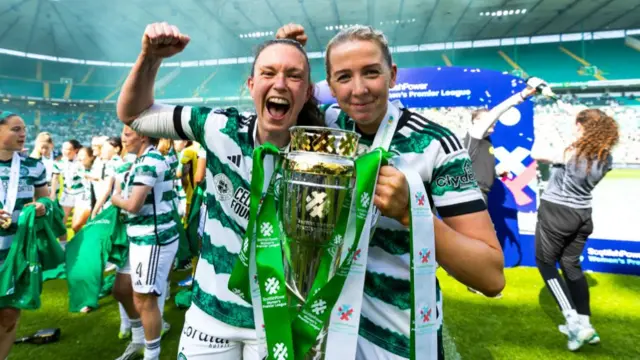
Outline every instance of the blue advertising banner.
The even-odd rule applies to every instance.
[[[640,275],[640,241],[610,240],[589,238],[581,257],[581,265],[584,270],[592,271],[632,275]],[[520,258],[520,265],[527,266],[536,266],[535,259],[534,235],[520,234],[519,248],[514,247],[511,243],[505,250],[505,256],[507,261],[506,266],[513,266],[516,261]]]
[[[505,266],[535,266],[535,251],[533,231],[535,227],[537,211],[537,166],[530,153],[534,138],[534,110],[532,101],[525,102],[504,114],[499,120],[491,137],[497,165],[509,171],[509,176],[495,182],[489,196],[489,211],[505,254]],[[525,87],[524,80],[510,74],[485,69],[452,67],[399,69],[396,85],[390,92],[391,101],[400,101],[407,108],[492,108]],[[596,271],[631,274],[640,274],[640,241],[622,241],[589,239],[583,258],[583,269]],[[322,104],[335,103],[327,83],[323,81],[317,84],[315,95]]]

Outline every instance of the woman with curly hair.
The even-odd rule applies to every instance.
[[[618,143],[619,135],[618,125],[613,118],[596,109],[587,109],[579,112],[576,117],[576,139],[565,148],[557,149],[545,148],[536,142],[530,155],[539,162],[550,163],[552,167],[549,182],[541,198],[535,235],[536,257],[537,266],[547,286],[561,310],[567,323],[559,326],[559,330],[569,337],[568,348],[572,351],[579,349],[584,343],[597,344],[601,340],[590,322],[590,313],[589,288],[580,264],[580,258],[588,237],[593,232],[592,211],[592,191],[612,167],[612,149]],[[556,266],[559,262],[565,280],[560,277]]]

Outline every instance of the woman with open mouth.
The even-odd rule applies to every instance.
[[[328,44],[325,58],[327,79],[331,92],[339,104],[327,108],[324,121],[361,133],[362,152],[367,151],[385,124],[397,121],[395,132],[391,134],[390,149],[420,175],[425,185],[430,207],[434,207],[442,220],[434,218],[436,257],[438,264],[459,281],[480,291],[490,297],[501,292],[505,284],[502,252],[480,191],[475,180],[467,150],[450,130],[389,101],[389,91],[395,86],[397,67],[393,62],[386,38],[381,32],[367,26],[355,26],[340,31]],[[392,360],[409,358],[411,349],[410,313],[412,300],[409,261],[409,193],[407,181],[400,171],[390,166],[383,166],[380,171],[373,202],[382,215],[370,243],[356,357],[364,360],[387,359]],[[442,317],[442,294],[436,280],[438,334],[429,351],[415,353],[416,359],[444,359],[441,331]],[[306,40],[303,26],[291,24],[283,27],[277,32],[276,38]]]
[[[142,41],[142,50],[121,92],[118,103],[118,117],[138,133],[148,136],[197,141],[206,151],[207,166],[206,181],[206,197],[207,211],[201,253],[193,282],[192,305],[187,312],[177,358],[200,359],[258,359],[261,344],[257,341],[252,306],[228,290],[228,280],[247,228],[253,149],[268,142],[282,148],[288,145],[290,138],[289,128],[295,125],[323,126],[324,122],[313,97],[309,63],[306,53],[298,42],[290,40],[273,40],[265,42],[257,51],[247,84],[254,102],[256,113],[251,115],[240,114],[236,108],[212,109],[203,107],[171,106],[154,103],[154,82],[162,60],[182,52],[190,41],[190,37],[181,33],[177,27],[164,23],[147,25]]]

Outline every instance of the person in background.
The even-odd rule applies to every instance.
[[[0,111],[0,202],[1,206],[0,211],[0,271],[4,271],[2,266],[6,259],[15,234],[18,230],[17,223],[23,209],[27,206],[36,206],[36,216],[42,216],[46,214],[46,208],[41,204],[32,202],[49,195],[49,189],[47,185],[45,168],[41,161],[21,155],[26,138],[26,128],[23,118],[13,113]],[[7,358],[14,342],[21,312],[12,297],[4,297],[0,302],[0,359]],[[12,172],[12,167],[18,170]]]
[[[83,147],[78,151],[77,160],[79,167],[78,173],[81,178],[82,188],[82,192],[78,195],[73,212],[72,225],[72,229],[74,233],[78,233],[86,223],[90,216],[93,205],[95,202],[95,191],[93,182],[91,180],[90,174],[92,166],[95,160],[92,149],[88,147]],[[83,313],[87,313],[93,310],[91,307],[86,306],[79,310]]]
[[[78,166],[78,174],[81,178],[82,189],[76,200],[73,214],[72,225],[72,229],[76,234],[85,225],[91,214],[92,208],[96,201],[94,185],[91,179],[90,175],[92,167],[96,159],[93,155],[92,149],[88,147],[82,147],[78,152],[77,158]]]
[[[102,161],[105,163],[105,176],[103,180],[105,183],[105,190],[101,197],[98,198],[92,212],[92,219],[96,216],[104,209],[110,205],[109,200],[114,189],[116,170],[125,163],[119,154],[123,151],[122,141],[117,137],[113,137],[106,140],[102,147],[100,156]]]
[[[180,209],[184,209],[183,216],[185,220],[184,225],[186,229],[188,217],[191,212],[191,204],[194,190],[197,185],[196,178],[199,174],[203,174],[200,181],[204,178],[206,163],[206,151],[203,151],[200,145],[190,140],[174,140],[174,147],[179,153],[179,159],[180,163],[177,171],[177,175],[181,180],[179,195],[180,201]],[[191,275],[177,283],[182,287],[191,287],[194,273],[197,262],[197,257],[194,257],[191,261],[183,264],[176,263],[176,268],[180,270],[186,270],[193,269]],[[199,166],[203,169],[198,174]]]
[[[54,145],[53,140],[50,133],[46,132],[41,132],[36,136],[34,148],[31,153],[30,157],[41,160],[45,167],[46,171],[46,178],[49,185],[51,182],[53,171],[53,167],[55,162],[54,151]]]
[[[562,146],[549,147],[543,140],[534,143],[530,156],[537,161],[551,164],[551,177],[541,197],[535,233],[536,262],[541,275],[549,291],[556,301],[567,323],[559,326],[559,330],[568,336],[568,349],[575,352],[585,343],[597,344],[601,340],[590,321],[591,312],[589,287],[580,263],[580,258],[588,238],[593,231],[592,208],[592,191],[596,186],[612,168],[612,150],[619,140],[619,128],[615,120],[600,110],[594,109],[586,109],[578,112],[575,118],[575,137]],[[562,271],[564,279],[560,277],[557,267],[558,262]]]
[[[145,360],[158,360],[160,353],[160,342],[163,329],[162,317],[167,288],[167,279],[177,251],[179,235],[178,228],[181,224],[176,223],[171,215],[174,208],[175,192],[173,188],[174,176],[169,164],[161,153],[156,149],[158,139],[140,135],[127,126],[123,130],[122,140],[129,152],[137,156],[128,175],[124,180],[124,189],[117,188],[111,199],[112,205],[122,209],[125,219],[127,236],[130,242],[129,255],[130,280],[133,291],[133,301],[136,313],[129,313],[132,329],[132,341],[119,359],[126,360],[143,352]],[[138,331],[141,323],[143,332]]]
[[[495,180],[498,176],[503,177],[509,175],[509,170],[500,165],[496,165],[493,144],[491,138],[497,122],[502,115],[510,109],[522,103],[531,96],[537,93],[537,88],[545,82],[538,78],[530,78],[527,82],[527,87],[521,91],[513,95],[490,110],[483,109],[472,112],[472,126],[463,140],[463,142],[469,153],[478,186],[482,192],[484,201],[488,205],[489,192],[493,186]],[[468,286],[468,290],[476,294],[482,295],[480,292]],[[494,298],[501,298],[503,294],[498,294]]]
[[[206,166],[207,154],[206,149],[200,145],[197,150],[198,159],[195,172],[194,179],[194,188],[205,181],[206,171]]]
[[[102,197],[107,191],[107,183],[104,181],[106,169],[106,164],[101,158],[102,147],[108,138],[107,136],[100,136],[92,138],[91,148],[95,159],[90,172],[88,176],[93,186],[95,193],[98,198]]]
[[[491,136],[494,131],[495,126],[500,117],[511,108],[520,104],[533,95],[537,93],[537,88],[545,82],[538,78],[530,78],[527,83],[527,87],[494,107],[490,110],[483,109],[474,111],[472,115],[472,126],[463,140],[464,144],[468,151],[471,159],[475,177],[482,192],[485,203],[488,203],[488,196],[494,182],[498,175],[502,176],[508,173],[510,169],[498,168],[496,164]]]
[[[82,191],[82,179],[78,173],[79,168],[76,159],[78,151],[83,147],[77,140],[73,139],[63,143],[62,150],[62,158],[54,164],[50,198],[55,201],[57,198],[58,188],[60,184],[60,180],[62,180],[63,187],[59,202],[64,211],[64,223],[66,224],[72,210],[75,206],[76,202]],[[63,235],[60,239],[62,244],[66,244],[67,235]]]

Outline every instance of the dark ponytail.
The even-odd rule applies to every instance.
[[[77,140],[76,139],[72,139],[67,141],[71,145],[74,150],[79,151],[82,147],[81,143]]]

